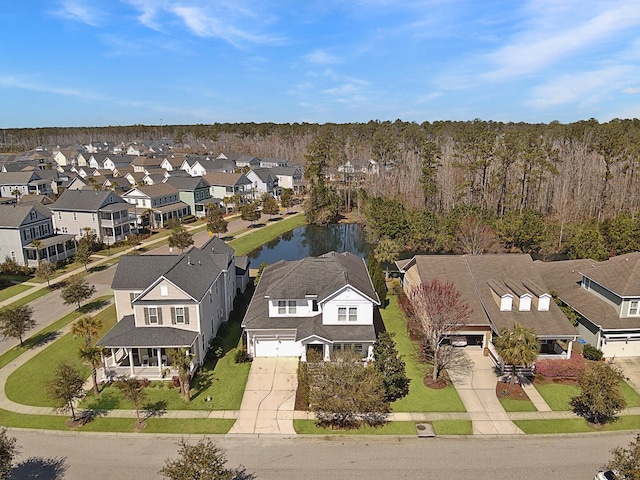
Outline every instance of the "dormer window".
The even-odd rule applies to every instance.
[[[527,294],[524,294],[519,297],[519,311],[530,311],[531,309],[531,303],[532,299],[531,295]]]
[[[629,307],[628,316],[640,316],[639,302],[640,302],[639,300],[631,300],[629,303]]]

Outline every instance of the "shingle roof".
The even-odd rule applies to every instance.
[[[205,188],[210,185],[205,181],[203,181],[203,177],[179,176],[171,176],[167,178],[165,183],[169,184],[180,190],[192,191],[196,189],[201,182],[204,184],[200,188]]]
[[[143,348],[159,347],[168,348],[190,347],[197,338],[199,332],[166,326],[136,328],[134,316],[130,315],[124,317],[101,339],[95,345],[108,348],[119,348],[123,347],[132,348],[138,347]]]
[[[144,290],[179,261],[181,257],[176,255],[123,255],[120,259],[112,283],[113,290]]]
[[[209,172],[202,177],[211,185],[227,186],[231,186],[243,184],[251,184],[251,181],[242,173],[235,173],[213,172]]]
[[[142,185],[135,188],[149,197],[156,197],[160,196],[173,194],[178,193],[178,189],[169,184],[163,183],[151,185]]]
[[[52,210],[84,211],[97,212],[101,207],[115,203],[126,203],[119,195],[107,190],[106,191],[82,190],[65,190],[59,198],[52,204],[48,207]]]
[[[51,218],[52,214],[47,208],[38,203],[30,203],[26,204],[0,204],[0,227],[16,228],[24,224],[31,223],[26,221],[31,211],[35,210],[46,218]]]
[[[0,185],[15,185],[26,184],[33,180],[39,179],[39,178],[34,171],[10,171],[8,172],[0,172]]]
[[[629,329],[640,329],[640,317],[629,317],[621,318],[614,306],[600,299],[581,287],[582,273],[590,273],[593,266],[607,262],[598,262],[588,259],[548,262],[535,261],[534,265],[550,289],[557,292],[562,301],[569,305],[591,322],[606,330]]]
[[[493,296],[496,284],[506,293],[510,293],[515,296],[531,292],[526,287],[526,281],[533,282],[540,290],[545,290],[545,281],[534,267],[532,258],[527,254],[492,254],[487,255],[422,255],[414,257],[421,282],[425,283],[433,279],[453,283],[473,311],[469,323],[481,325],[489,322],[497,333],[503,328],[512,328],[515,322],[533,328],[539,336],[560,337],[577,335],[576,331],[556,304],[551,302],[549,311],[537,311],[534,306],[528,311],[519,311],[516,306],[510,311],[500,311],[499,305]]]
[[[613,257],[603,262],[591,262],[590,266],[580,272],[604,287],[622,297],[627,296],[640,296],[640,251],[626,254]]]

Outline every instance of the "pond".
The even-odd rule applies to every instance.
[[[288,232],[256,249],[248,254],[253,268],[257,268],[263,262],[271,264],[281,260],[298,260],[309,256],[316,257],[331,251],[341,253],[347,251],[362,257],[366,259],[371,247],[365,240],[364,227],[359,224],[334,224],[326,226],[306,225]]]

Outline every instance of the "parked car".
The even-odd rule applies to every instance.
[[[594,480],[617,480],[617,475],[612,471],[608,470],[606,471],[602,471],[597,474],[594,478]]]

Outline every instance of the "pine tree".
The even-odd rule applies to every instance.
[[[374,367],[382,374],[386,400],[391,402],[404,397],[409,393],[409,388],[410,380],[406,374],[405,362],[399,356],[394,339],[394,333],[384,332],[379,335],[374,345],[373,351],[374,357]]]
[[[385,274],[382,269],[380,265],[376,260],[373,254],[369,254],[367,263],[367,267],[375,290],[380,300],[382,309],[386,306],[386,301],[388,290],[386,283]]]

